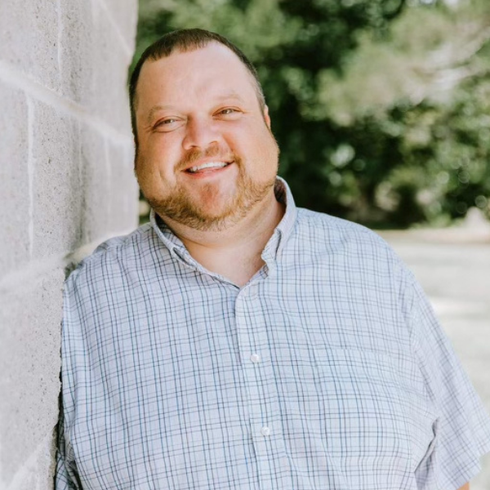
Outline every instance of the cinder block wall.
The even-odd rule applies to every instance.
[[[127,233],[137,225],[137,187],[133,174],[133,150],[126,93],[127,70],[133,53],[137,19],[137,0],[0,0],[0,423],[0,489],[44,490],[52,487],[54,447],[53,434],[58,415],[60,327],[63,283],[67,266],[87,253],[108,236]]]

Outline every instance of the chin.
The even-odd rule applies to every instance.
[[[221,231],[235,224],[242,219],[257,205],[264,200],[274,185],[275,175],[264,181],[255,181],[243,174],[237,183],[229,182],[221,188],[211,184],[191,190],[181,187],[167,196],[154,199],[147,198],[150,204],[160,216],[166,217],[175,222],[188,227],[203,231]]]

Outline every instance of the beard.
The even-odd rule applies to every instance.
[[[212,182],[202,185],[197,193],[198,198],[187,188],[181,184],[175,185],[169,195],[163,198],[147,197],[149,204],[162,219],[168,218],[180,224],[199,231],[222,231],[232,226],[244,218],[255,205],[263,200],[274,186],[276,181],[277,167],[274,175],[266,180],[253,179],[247,172],[240,157],[232,155],[233,165],[238,166],[238,176],[235,183],[234,191],[222,188],[224,183]],[[205,157],[214,157],[219,156],[219,151],[211,149],[205,152],[191,153],[176,166],[177,171],[186,168],[195,161]],[[210,205],[203,205],[203,201]]]

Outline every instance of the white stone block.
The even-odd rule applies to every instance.
[[[0,208],[0,226],[2,230],[0,234],[0,277],[6,273],[20,266],[29,259],[29,193],[28,164],[28,119],[26,99],[24,94],[0,83],[0,193],[2,204]]]
[[[0,307],[0,490],[51,490],[54,458],[52,435],[58,416],[60,329],[64,273],[60,258],[85,244],[114,233],[124,233],[137,224],[137,186],[133,176],[129,112],[126,88],[128,66],[131,60],[136,24],[137,0],[0,0],[0,59],[14,66],[1,80],[9,80],[10,86],[0,83],[0,193],[2,200],[0,217]],[[52,95],[51,90],[69,100],[63,100]],[[110,128],[103,124],[91,115],[100,117]],[[87,109],[88,115],[70,100]]]
[[[34,224],[33,258],[37,259],[55,255],[63,255],[79,246],[82,233],[81,213],[84,184],[81,178],[80,163],[80,136],[79,123],[71,118],[40,102],[34,102],[34,114],[32,152],[34,163],[34,188],[33,192],[34,202],[33,220]]]
[[[0,489],[17,490],[52,490],[55,470],[55,459],[56,449],[55,436],[56,430],[50,429],[46,435],[45,439],[41,442],[35,450],[18,470],[12,478],[9,477],[9,487],[2,480],[3,476],[0,472]]]
[[[94,44],[94,51],[92,60],[94,73],[94,92],[95,96],[91,104],[91,109],[103,119],[122,134],[131,134],[127,86],[128,70],[133,55],[121,44],[121,40],[116,31],[108,25],[106,17],[101,10],[101,6],[95,7],[95,23],[93,28]]]
[[[125,231],[136,228],[138,221],[138,202],[139,192],[137,182],[133,170],[133,153],[130,147],[117,145],[111,145],[108,152],[111,169],[110,189],[111,199],[110,219],[111,227],[111,231],[116,231],[121,230]]]
[[[16,66],[29,76],[45,86],[59,91],[58,40],[58,21],[57,2],[52,0],[32,0],[28,2],[13,0],[1,0],[0,5],[0,59],[10,62]]]
[[[95,47],[93,43],[93,37],[92,10],[90,1],[59,0],[60,46],[59,63],[60,67],[61,87],[63,95],[86,107],[95,98],[94,71],[93,61]]]
[[[0,472],[3,484],[6,488],[32,458],[37,459],[36,448],[45,441],[47,435],[51,433],[57,421],[58,407],[60,356],[60,323],[61,319],[63,270],[53,270],[42,277],[32,277],[21,290],[11,291],[2,290],[0,294],[0,371],[2,379],[0,387],[0,438],[2,442],[0,456]]]
[[[100,2],[104,2],[110,15],[113,17],[114,21],[125,40],[128,46],[132,50],[134,50],[136,32],[138,17],[138,3],[133,0],[95,0]]]
[[[132,167],[133,163],[131,145],[114,144],[110,139],[104,139],[102,135],[88,127],[82,125],[81,134],[81,166],[84,185],[83,212],[83,234],[82,243],[89,243],[105,239],[108,235],[121,234],[137,226],[137,200],[138,190]]]
[[[111,224],[109,220],[112,196],[110,192],[111,186],[111,169],[108,158],[107,150],[104,137],[96,131],[91,128],[86,126],[82,126],[81,131],[81,165],[82,179],[84,183],[83,227],[83,243],[89,243],[101,239],[106,236],[111,228]]]

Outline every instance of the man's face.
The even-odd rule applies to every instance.
[[[278,148],[270,130],[270,121],[267,111],[260,108],[253,79],[246,68],[232,51],[219,43],[210,43],[206,47],[188,52],[177,52],[159,60],[145,62],[141,71],[137,89],[136,113],[139,145],[136,163],[136,175],[144,195],[158,214],[198,230],[220,230],[240,220],[253,207],[265,202],[272,192],[278,165]]]

